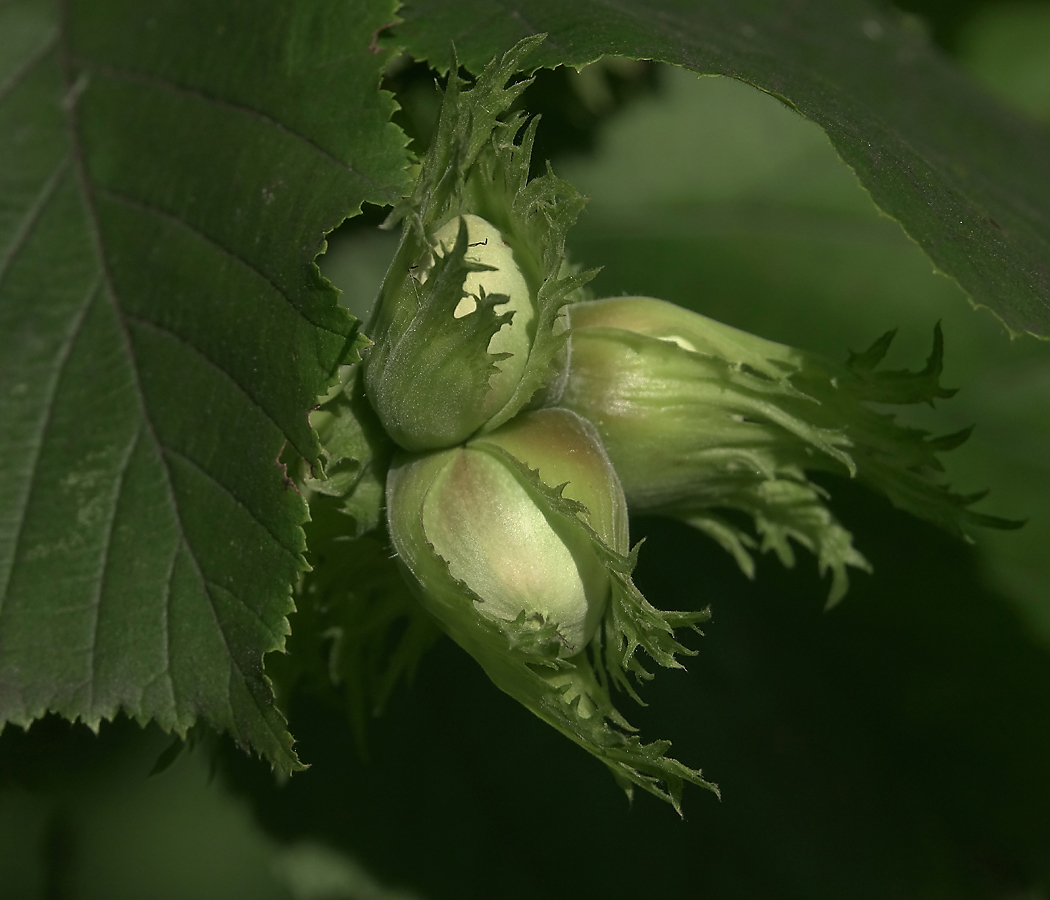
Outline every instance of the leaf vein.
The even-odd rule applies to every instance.
[[[0,104],[4,101],[28,76],[37,65],[55,48],[58,38],[58,28],[52,29],[40,46],[26,57],[25,61],[14,71],[8,77],[0,86]]]
[[[213,94],[199,88],[181,84],[169,78],[124,67],[115,66],[75,54],[71,59],[81,66],[92,69],[115,80],[156,88],[196,99],[259,120],[301,142],[331,162],[385,194],[390,194],[389,189],[382,186],[352,164],[340,158],[310,138],[267,113],[243,103]]]
[[[261,412],[283,435],[285,431],[272,415],[247,388],[243,385],[229,372],[188,339],[165,326],[157,323],[150,319],[121,310],[125,319],[138,325],[159,332],[189,349],[206,362],[214,369],[226,377],[251,404],[255,408]],[[165,445],[158,439],[158,447],[163,449]]]
[[[43,214],[49,202],[54,195],[65,173],[70,166],[71,156],[67,154],[43,184],[31,203],[13,236],[12,240],[0,258],[0,285],[2,285],[9,269],[18,253],[25,245]]]
[[[173,593],[172,588],[177,561],[180,553],[180,547],[177,542],[172,553],[164,588],[164,599],[163,630],[165,657],[163,669],[148,683],[146,687],[152,684],[155,679],[163,676],[166,677],[171,702],[173,719],[177,725],[179,717],[177,701],[175,695],[175,688],[172,671],[171,632],[171,608]]]
[[[93,612],[88,653],[88,675],[87,682],[88,698],[86,706],[88,719],[94,721],[94,693],[96,669],[98,630],[102,600],[112,557],[112,546],[118,515],[120,500],[124,490],[127,475],[135,449],[138,445],[142,431],[141,425],[136,430],[122,458],[114,491],[109,519],[107,526],[100,567],[97,579],[97,589],[90,605]]]
[[[500,7],[510,17],[520,22],[526,29],[530,35],[538,35],[540,31],[524,14],[520,8],[515,4],[508,4],[500,0],[496,0],[496,5]],[[544,43],[548,44],[556,50],[562,50],[561,46],[547,34],[544,39]]]
[[[464,43],[463,39],[493,22],[500,20],[502,16],[501,12],[497,11],[485,16],[480,16],[474,19],[468,27],[460,29],[455,35],[452,41],[454,45],[457,39],[460,43]],[[429,60],[435,68],[444,69],[448,64],[450,57],[447,57],[443,60]]]
[[[284,634],[278,633],[263,617],[260,613],[256,610],[244,599],[220,583],[209,579],[205,579],[204,583],[206,587],[215,589],[223,592],[231,597],[248,612],[263,628],[272,639],[277,643],[279,643]],[[209,598],[211,598],[211,591],[208,590]]]
[[[163,445],[162,450],[181,459],[217,486],[253,519],[273,540],[277,545],[296,561],[299,561],[299,553],[286,545],[246,502],[235,493],[232,489],[190,456],[168,445]]]
[[[32,451],[32,460],[26,478],[22,480],[27,486],[19,515],[9,568],[5,576],[3,589],[0,593],[0,623],[3,617],[4,605],[17,563],[23,538],[26,519],[36,482],[36,476],[47,434],[51,426],[56,396],[64,371],[89,310],[101,286],[101,275],[90,286],[74,319],[73,324],[60,349],[53,378],[48,390],[39,434]]]
[[[267,284],[285,300],[299,316],[318,329],[346,340],[347,335],[314,321],[293,301],[292,297],[271,278],[251,262],[240,256],[215,238],[179,216],[155,205],[107,187],[96,186],[96,191],[110,200],[180,226],[218,250],[226,257],[238,263]]]
[[[128,327],[126,316],[115,287],[109,267],[99,223],[98,211],[84,155],[78,120],[79,96],[73,93],[68,109],[68,123],[78,179],[87,214],[87,223],[100,265],[104,285],[121,331],[127,358],[130,362],[143,424],[156,448],[162,446],[146,402],[132,339]],[[283,747],[282,735],[274,731],[271,721],[256,691],[252,690],[239,662],[233,653],[227,635],[199,561],[188,538],[168,466],[164,461],[161,467],[169,500],[181,543],[185,548],[208,602],[215,625],[226,651],[227,665],[240,676],[263,725],[271,734],[278,745]],[[76,81],[68,48],[68,34],[69,0],[62,0],[63,45],[62,53],[67,84],[71,87]],[[237,720],[228,691],[227,693],[228,721],[225,726],[232,731],[237,728]]]

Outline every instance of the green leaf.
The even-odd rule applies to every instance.
[[[408,7],[396,39],[414,55],[442,68],[452,40],[463,63],[476,72],[487,60],[528,34],[547,33],[546,42],[529,59],[531,66],[584,65],[606,54],[662,60],[705,74],[727,74],[769,92],[821,126],[876,202],[920,244],[938,268],[957,280],[974,302],[994,310],[1012,331],[1050,336],[1050,218],[1050,176],[1044,161],[1050,157],[1050,133],[995,102],[932,48],[916,19],[858,0],[813,0],[788,6],[756,0],[727,4],[704,0],[654,0],[626,5],[600,0],[570,4],[553,0],[522,0],[512,12],[494,0],[419,0]]]
[[[174,3],[9,1],[0,6],[0,502],[0,720],[25,725],[50,710],[94,726],[121,711],[183,734],[200,717],[287,771],[299,765],[261,664],[264,653],[284,647],[291,586],[302,570],[304,503],[276,461],[284,446],[315,462],[320,450],[306,413],[358,346],[356,325],[313,265],[326,233],[366,202],[392,203],[406,188],[404,138],[389,121],[393,101],[376,90],[383,59],[370,45],[374,30],[390,21],[392,9],[376,3],[179,1]]]

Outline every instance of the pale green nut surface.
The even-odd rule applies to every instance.
[[[387,489],[391,531],[398,554],[420,584],[423,602],[436,601],[435,615],[447,622],[454,637],[459,627],[449,616],[472,616],[479,612],[511,623],[524,612],[527,624],[556,626],[560,657],[570,657],[581,651],[593,637],[603,615],[611,587],[609,571],[597,551],[594,534],[618,553],[628,548],[626,504],[615,473],[590,423],[567,410],[549,409],[521,415],[507,425],[464,446],[429,454],[405,455],[396,460]],[[450,576],[466,584],[477,597],[475,610],[466,595],[451,607],[447,599],[429,595],[428,559],[435,553],[447,563]],[[555,514],[546,498],[500,450],[539,472],[542,483],[552,488],[567,482],[562,496],[583,503],[587,509],[578,518]]]
[[[800,360],[800,353],[790,347],[769,341],[664,300],[641,296],[624,296],[574,304],[569,310],[573,329],[600,328],[617,329],[666,341],[688,351],[750,364],[762,371],[770,360],[781,360],[795,365]]]
[[[489,391],[482,404],[480,413],[486,420],[500,410],[512,396],[524,372],[533,338],[536,313],[528,285],[514,257],[512,249],[504,240],[500,230],[484,219],[472,213],[452,219],[435,232],[434,241],[444,254],[450,252],[455,244],[461,219],[467,226],[468,243],[465,260],[491,266],[493,270],[469,273],[464,284],[465,295],[454,310],[454,318],[459,319],[475,313],[477,306],[476,298],[480,293],[506,295],[510,300],[498,307],[500,313],[513,312],[513,318],[493,335],[487,349],[490,354],[511,353],[510,357],[495,363],[500,371],[489,378]],[[425,271],[419,280],[426,282]]]

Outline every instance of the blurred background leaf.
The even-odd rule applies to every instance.
[[[162,773],[150,774],[157,761],[173,744],[155,725],[141,729],[123,717],[102,726],[99,737],[49,716],[26,732],[9,728],[0,739],[4,765],[0,781],[0,878],[4,896],[24,900],[119,900],[148,897],[152,900],[226,900],[242,897],[258,900],[415,900],[417,896],[379,884],[358,861],[329,847],[303,841],[279,846],[259,829],[245,800],[232,794],[216,769],[223,740],[200,733],[191,751],[182,751]]]

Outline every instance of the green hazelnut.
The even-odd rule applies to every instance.
[[[610,576],[601,552],[601,544],[622,554],[628,550],[626,503],[616,475],[591,425],[568,410],[549,409],[522,414],[506,425],[461,447],[425,454],[400,454],[391,468],[387,492],[390,527],[395,547],[423,602],[470,651],[477,642],[476,617],[538,629],[549,628],[560,658],[574,656],[590,642],[601,620],[611,589]]]
[[[535,332],[536,307],[532,290],[500,230],[477,214],[456,216],[432,232],[429,245],[413,258],[403,248],[384,287],[374,336],[376,344],[365,366],[366,392],[386,431],[404,449],[418,451],[453,446],[469,438],[505,407],[515,392],[525,370]]]

